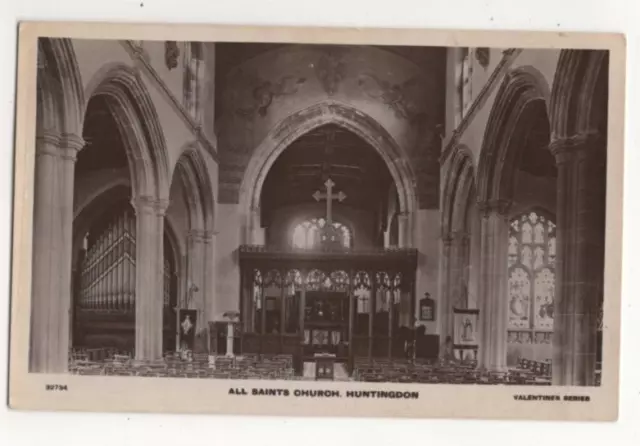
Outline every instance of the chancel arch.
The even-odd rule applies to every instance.
[[[242,283],[241,319],[251,322],[243,327],[243,347],[254,352],[291,352],[307,364],[316,353],[331,352],[347,370],[351,370],[356,359],[389,358],[407,356],[407,335],[414,323],[415,297],[415,250],[400,247],[388,248],[384,233],[389,231],[389,215],[398,213],[397,191],[393,177],[383,157],[358,133],[336,122],[311,127],[286,147],[272,164],[262,186],[259,203],[261,224],[264,228],[264,246],[242,246],[240,252]]]
[[[361,111],[339,102],[326,101],[290,115],[277,125],[255,150],[244,175],[241,188],[240,205],[248,217],[246,240],[252,242],[261,238],[256,238],[260,223],[260,201],[265,180],[272,166],[281,154],[295,141],[304,135],[320,127],[331,124],[348,131],[364,141],[377,152],[384,162],[397,190],[399,201],[399,211],[402,215],[409,216],[416,210],[415,175],[410,165],[408,157],[383,127]],[[401,231],[403,246],[411,246],[410,221],[406,218]]]

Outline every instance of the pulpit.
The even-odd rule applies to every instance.
[[[221,356],[222,355],[231,356],[240,352],[240,325],[238,321],[232,321],[225,320],[221,321],[209,321],[209,355]]]

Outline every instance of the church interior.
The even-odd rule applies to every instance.
[[[34,373],[211,378],[585,386],[599,385],[602,372],[602,314],[604,272],[608,62],[607,51],[546,49],[370,46],[63,39],[43,38],[38,44],[37,103],[29,369]]]

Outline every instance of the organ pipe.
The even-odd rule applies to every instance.
[[[135,225],[135,216],[131,209],[126,209],[110,221],[98,228],[95,233],[89,233],[87,254],[82,263],[80,302],[81,308],[109,311],[118,311],[123,312],[132,311],[135,292],[135,249],[131,249],[135,243],[135,232],[131,230]]]
[[[135,308],[135,276],[136,261],[135,257],[136,223],[136,216],[131,208],[127,207],[115,217],[105,222],[101,222],[90,232],[83,242],[83,246],[85,253],[81,263],[79,302],[81,308],[104,311],[132,312]],[[173,272],[173,263],[167,257],[164,262],[163,289],[164,307],[169,307],[171,303]],[[165,255],[170,256],[170,249],[166,246]]]

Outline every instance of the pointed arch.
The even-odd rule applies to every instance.
[[[182,182],[186,196],[185,198],[189,214],[189,221],[190,229],[197,229],[209,231],[213,231],[214,225],[214,199],[212,182],[202,154],[197,146],[190,145],[183,152],[175,166],[173,176]]]
[[[604,106],[595,102],[603,93],[596,94],[599,85],[608,85],[608,82],[601,82],[602,76],[608,76],[608,53],[604,51],[582,50],[562,50],[559,59],[553,82],[549,110],[551,125],[552,140],[563,139],[576,135],[596,133],[598,128],[598,124],[607,114],[606,101]]]
[[[72,43],[68,38],[39,38],[38,43],[38,65],[37,86],[38,108],[37,118],[39,134],[45,131],[53,131],[60,134],[70,134],[77,135],[81,134],[85,102],[81,77]]]
[[[468,147],[461,145],[455,148],[449,169],[447,169],[444,185],[442,205],[442,218],[441,225],[443,237],[449,234],[454,230],[458,230],[460,225],[464,226],[464,222],[466,214],[466,209],[469,199],[469,195],[475,188],[475,175],[472,154]]]
[[[131,172],[133,191],[136,196],[149,196],[164,200],[168,199],[169,189],[169,167],[166,142],[155,107],[144,83],[135,69],[121,63],[106,64],[89,82],[85,95],[90,99],[97,96],[104,96],[111,112],[122,134]]]
[[[325,101],[292,114],[277,124],[274,128],[255,150],[244,174],[240,190],[240,199],[241,207],[249,215],[251,209],[259,208],[262,186],[271,167],[280,154],[296,139],[318,127],[332,123],[352,132],[361,138],[377,151],[387,166],[398,191],[400,212],[409,213],[416,210],[416,177],[408,157],[388,132],[375,120],[361,111],[345,104],[334,101]]]
[[[534,110],[533,104],[542,104],[546,113],[546,106],[549,96],[549,88],[543,75],[533,67],[525,66],[510,71],[505,77],[497,94],[495,102],[490,113],[483,140],[478,167],[477,180],[477,188],[479,201],[484,202],[495,200],[510,200],[514,176],[522,153],[522,144],[516,142],[516,138],[520,136],[519,127]]]

